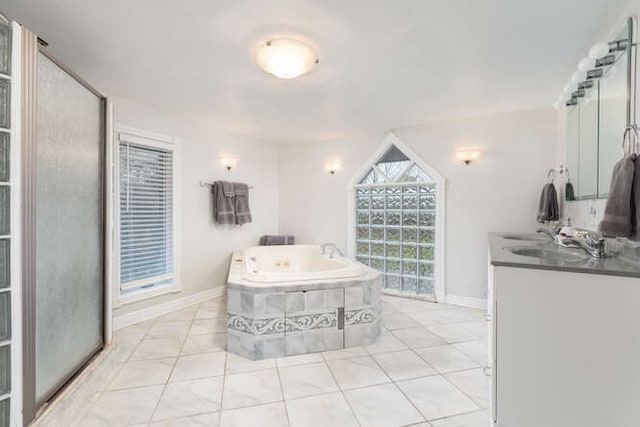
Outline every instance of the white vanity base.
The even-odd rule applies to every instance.
[[[490,348],[492,364],[492,415],[495,425],[507,427],[623,427],[640,425],[640,279],[633,278],[508,267],[490,267],[490,311],[491,319]]]

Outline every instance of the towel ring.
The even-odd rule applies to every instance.
[[[633,124],[634,125],[627,125],[624,132],[623,137],[623,142],[622,144],[624,155],[640,154],[640,137],[637,125]],[[632,146],[631,138],[627,136],[633,131],[633,144]]]
[[[555,169],[550,169],[548,173],[548,183],[553,183],[555,179],[556,173]]]

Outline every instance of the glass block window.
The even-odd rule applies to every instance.
[[[356,225],[356,260],[384,273],[384,288],[410,294],[433,295],[435,286],[434,271],[435,256],[436,200],[436,182],[393,144],[367,172],[355,189]]]

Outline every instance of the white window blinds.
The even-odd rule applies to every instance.
[[[120,282],[122,291],[171,282],[173,278],[173,169],[174,155],[173,150],[161,148],[156,144],[145,145],[140,138],[121,133],[119,147],[120,207]]]

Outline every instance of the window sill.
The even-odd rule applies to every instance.
[[[125,295],[119,294],[116,303],[113,307],[118,307],[138,302],[173,293],[179,293],[181,290],[181,286],[175,282],[170,284],[155,286],[147,289],[143,289],[127,292]]]

